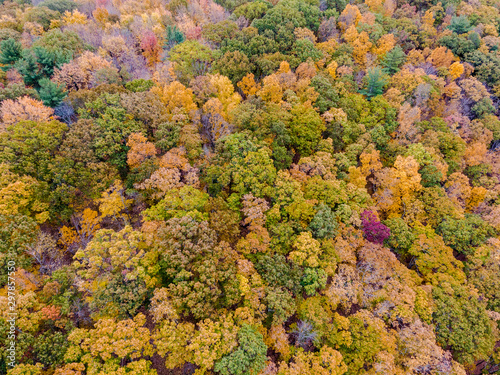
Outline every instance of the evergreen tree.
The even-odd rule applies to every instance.
[[[0,43],[0,50],[1,48],[0,56],[0,63],[3,64],[2,70],[6,71],[10,69],[14,63],[20,59],[22,51],[22,47],[21,43],[16,41],[12,38],[8,38],[10,39],[5,40]]]
[[[170,24],[167,28],[166,35],[166,42],[164,47],[168,50],[172,48],[176,45],[181,43],[185,41],[185,37],[183,33],[175,26],[171,27]]]
[[[383,67],[384,67],[383,71],[388,74],[393,74],[397,73],[400,69],[398,68],[406,61],[406,56],[403,51],[401,47],[398,45],[388,52],[382,62]]]
[[[368,73],[365,79],[366,87],[362,90],[359,92],[367,96],[369,100],[373,97],[383,94],[383,89],[387,82],[387,79],[380,67],[376,67],[368,69]]]
[[[458,17],[454,16],[453,16],[450,24],[447,28],[458,34],[464,34],[470,31],[471,27],[471,24],[469,20],[466,16],[462,15]]]
[[[46,106],[53,107],[58,106],[67,95],[63,88],[63,86],[51,81],[48,78],[44,78],[39,81],[40,88],[39,93],[40,98]]]

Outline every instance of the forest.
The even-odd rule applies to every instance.
[[[117,0],[0,0],[0,375],[465,375],[500,374],[500,0]]]

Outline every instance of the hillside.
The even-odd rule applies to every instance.
[[[0,11],[0,375],[418,375],[461,375],[500,374],[500,2],[496,0],[351,0],[115,0],[1,0]]]

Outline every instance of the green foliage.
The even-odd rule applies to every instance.
[[[382,62],[382,66],[384,67],[384,72],[390,75],[394,74],[398,72],[400,67],[406,60],[406,56],[403,51],[401,47],[397,45],[386,54]]]
[[[119,94],[109,94],[105,93],[97,98],[95,101],[85,103],[85,108],[78,111],[82,119],[92,119],[98,130],[92,145],[96,156],[103,161],[106,161],[115,166],[122,172],[126,170],[127,166],[126,161],[129,148],[126,143],[131,133],[145,133],[145,125],[135,120],[128,115],[126,109],[121,106]]]
[[[40,98],[45,105],[51,107],[57,107],[63,100],[67,95],[64,89],[63,85],[51,81],[47,78],[43,78],[38,82],[40,86],[39,93]]]
[[[162,151],[166,152],[178,145],[180,135],[181,127],[179,124],[172,122],[163,122],[159,124],[155,133],[155,146]]]
[[[403,219],[399,218],[393,218],[385,221],[384,223],[390,230],[391,235],[385,240],[386,245],[390,247],[402,255],[406,254],[413,244],[416,238],[411,229]]]
[[[23,77],[25,84],[30,86],[39,87],[39,81],[44,78],[50,78],[56,68],[60,68],[65,63],[69,62],[71,58],[71,52],[58,49],[54,50],[50,50],[44,47],[39,46],[35,46],[30,49],[26,49],[22,51],[22,58],[16,62],[15,67]]]
[[[325,288],[327,281],[327,275],[325,271],[321,269],[313,268],[305,268],[304,272],[304,276],[302,278],[301,283],[304,289],[305,293],[309,296],[315,295],[317,290],[320,290]]]
[[[224,243],[217,245],[215,232],[209,228],[207,222],[198,222],[189,216],[185,216],[181,218],[172,218],[158,232],[158,240],[155,245],[162,257],[161,265],[164,282],[173,297],[173,301],[179,312],[183,312],[187,316],[191,316],[200,319],[215,315],[217,307],[234,304],[239,299],[238,286],[235,275],[234,254]]]
[[[315,102],[315,106],[319,109],[320,113],[324,113],[331,108],[337,106],[339,99],[339,95],[336,89],[334,88],[330,78],[323,74],[318,74],[311,80],[311,84],[319,95]]]
[[[454,358],[460,362],[466,364],[472,364],[479,358],[484,358],[490,355],[493,351],[494,343],[492,332],[492,324],[486,313],[484,303],[479,301],[478,296],[473,295],[464,287],[458,287],[453,290],[448,290],[438,287],[433,289],[433,297],[436,307],[433,316],[433,322],[436,327],[437,342],[443,347],[451,348]]]
[[[387,79],[383,72],[381,68],[377,67],[373,68],[370,68],[367,75],[365,79],[365,88],[359,92],[365,95],[370,99],[374,97],[383,93],[384,86],[387,84]]]
[[[320,203],[316,208],[316,213],[309,225],[309,228],[315,238],[319,239],[330,238],[334,238],[338,227],[336,216],[331,209],[331,208],[323,203]]]
[[[299,295],[301,292],[301,284],[302,272],[301,268],[294,263],[287,262],[285,256],[278,254],[273,256],[267,255],[260,256],[255,264],[255,268],[266,282],[271,286],[275,285],[286,289],[295,295]]]
[[[225,356],[215,363],[215,371],[223,375],[249,375],[258,374],[265,367],[267,348],[263,340],[263,336],[251,326],[245,323],[238,332],[238,348],[230,354]]]
[[[137,80],[130,81],[125,84],[125,88],[133,92],[143,92],[148,91],[153,87],[154,83],[154,82],[150,80],[140,79],[135,79]]]
[[[471,25],[469,20],[466,15],[462,15],[457,17],[455,16],[452,17],[450,24],[447,28],[451,30],[455,33],[458,34],[464,34],[471,30]]]
[[[476,215],[466,214],[465,219],[460,219],[446,218],[437,228],[437,232],[442,235],[443,239],[447,245],[451,247],[458,252],[468,255],[472,254],[474,251],[474,247],[480,246],[482,244],[489,238],[495,235],[496,231],[491,226]]]
[[[0,215],[0,266],[7,270],[8,266],[8,262],[13,261],[16,267],[29,267],[32,261],[30,257],[26,254],[26,250],[35,242],[37,235],[37,224],[32,218],[22,215]],[[3,287],[7,282],[8,271],[0,274],[0,285]]]
[[[55,152],[61,143],[64,132],[67,130],[67,125],[56,121],[46,123],[29,121],[23,121],[9,127],[6,132],[0,133],[0,160],[9,163],[12,167],[12,171],[17,173],[29,175],[39,180],[46,181],[50,181],[52,165]]]
[[[186,84],[190,82],[194,77],[206,74],[210,71],[211,65],[214,59],[213,53],[211,49],[195,40],[188,40],[174,46],[169,53],[169,60],[173,62],[177,63],[177,70],[180,76],[180,81]]]
[[[8,99],[14,100],[24,96],[28,96],[39,100],[39,96],[36,90],[27,87],[21,83],[13,83],[8,85],[4,88],[0,90],[0,101]]]
[[[167,192],[165,196],[159,203],[144,211],[144,216],[146,220],[168,220],[173,217],[179,218],[188,215],[199,221],[208,220],[208,214],[204,212],[204,208],[208,201],[209,195],[203,192],[190,186],[184,186],[178,189],[173,189]]]
[[[175,45],[182,43],[185,41],[185,37],[183,33],[178,29],[176,25],[172,26],[168,25],[167,27],[166,34],[165,38],[166,40],[164,47],[168,50],[172,49]]]
[[[12,65],[18,61],[21,57],[22,47],[21,43],[11,38],[6,40],[1,41],[0,46],[0,63],[3,64],[2,70],[6,71],[11,69]]]
[[[291,113],[293,117],[290,124],[290,128],[291,144],[301,156],[307,156],[312,154],[321,138],[321,134],[326,128],[320,116],[312,107],[304,105],[297,105],[292,109]]]
[[[38,6],[42,7],[46,7],[54,11],[56,11],[60,13],[65,13],[63,12],[67,11],[71,12],[77,8],[77,4],[71,0],[44,0],[44,1],[38,4]]]
[[[466,38],[455,34],[450,35],[446,35],[439,39],[439,44],[448,48],[456,55],[463,58],[468,54],[476,50],[480,45],[480,39],[477,33],[473,32]]]

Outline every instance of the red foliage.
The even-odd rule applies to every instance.
[[[386,238],[390,237],[390,229],[379,221],[378,220],[375,215],[372,211],[364,211],[361,215],[361,217],[364,234],[367,240],[373,243],[382,244]]]

